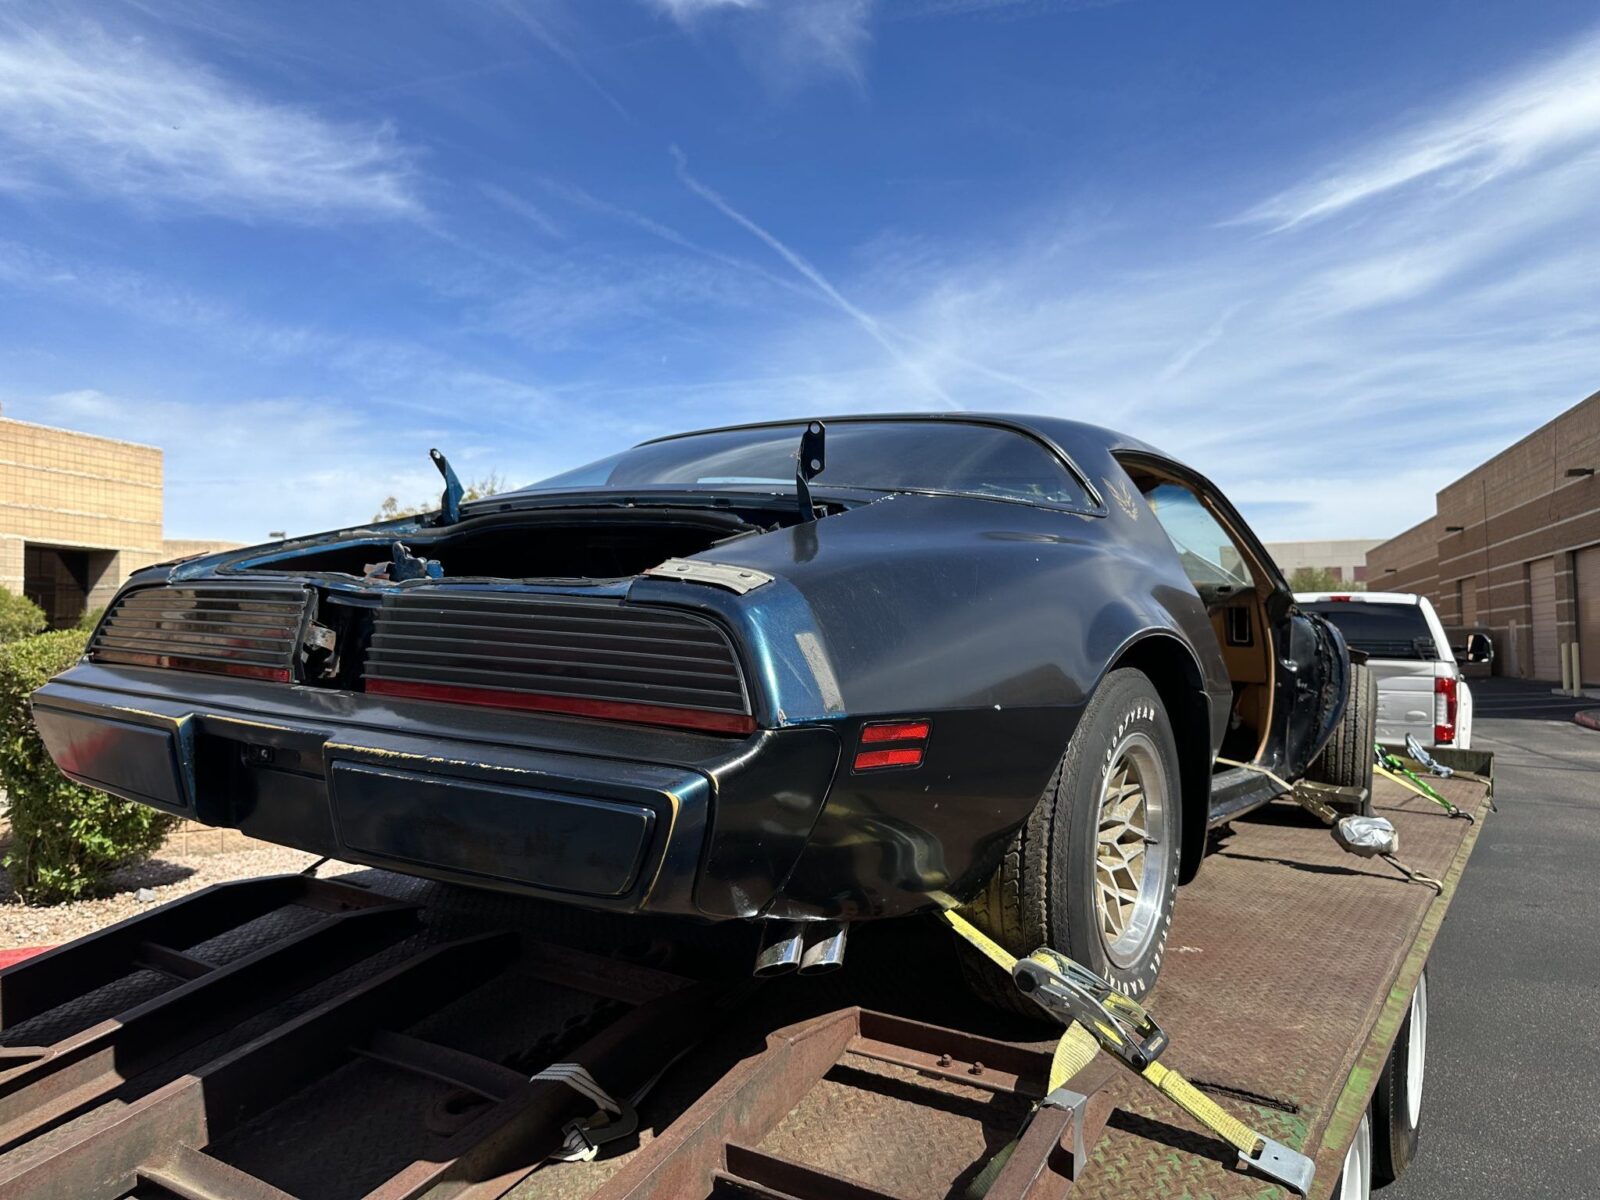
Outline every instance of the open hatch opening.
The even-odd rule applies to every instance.
[[[364,578],[371,564],[389,562],[393,543],[401,541],[414,556],[438,562],[444,579],[492,578],[511,579],[607,580],[633,577],[668,559],[695,556],[731,539],[758,535],[799,520],[791,513],[655,508],[564,508],[551,511],[490,514],[435,529],[389,534],[382,530],[355,530],[331,542],[288,549],[238,565],[241,571],[304,574],[334,573]]]

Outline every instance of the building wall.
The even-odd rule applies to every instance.
[[[130,572],[162,558],[163,458],[160,449],[0,418],[0,587],[19,593],[49,585],[52,576],[81,582],[89,609],[104,604]]]
[[[1504,672],[1532,678],[1557,678],[1548,649],[1535,656],[1535,641],[1562,646],[1579,641],[1592,645],[1600,630],[1579,627],[1576,556],[1600,546],[1600,393],[1596,393],[1437,493],[1437,516],[1377,547],[1367,556],[1370,587],[1428,594],[1446,624],[1462,624],[1469,618],[1494,632],[1500,655],[1497,667]],[[1548,572],[1554,576],[1554,607],[1537,612],[1533,603],[1538,579]],[[1581,662],[1585,682],[1600,682],[1600,655],[1590,653]],[[1585,597],[1585,612],[1600,613],[1594,597]],[[1598,472],[1568,476],[1568,470]]]
[[[1374,547],[1366,556],[1368,587],[1373,590],[1418,593],[1436,601],[1438,585],[1438,558],[1437,517],[1429,517],[1410,529]]]
[[[1366,582],[1366,559],[1369,550],[1378,544],[1378,539],[1335,539],[1321,540],[1265,543],[1267,551],[1286,576],[1292,576],[1295,570],[1303,568],[1328,569],[1339,579],[1347,583]]]
[[[221,540],[189,539],[165,539],[162,544],[162,560],[207,555],[227,550],[242,548],[246,543]]]

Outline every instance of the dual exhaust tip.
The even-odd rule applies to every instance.
[[[768,921],[766,926],[762,947],[757,956],[753,973],[756,978],[769,978],[797,971],[803,975],[819,975],[838,969],[843,964],[848,934],[847,926],[838,922],[819,922],[793,923]]]

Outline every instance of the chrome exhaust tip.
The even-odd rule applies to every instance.
[[[753,975],[758,978],[770,978],[789,973],[800,967],[804,951],[803,937],[792,926],[779,923],[768,923],[774,926],[767,932],[763,945],[756,958]]]
[[[843,965],[849,928],[842,924],[824,924],[806,947],[799,968],[801,974],[809,976],[827,973],[838,969]]]

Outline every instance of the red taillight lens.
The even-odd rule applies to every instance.
[[[877,723],[865,725],[862,730],[860,739],[863,744],[872,744],[905,741],[926,741],[930,731],[930,722],[922,721]]]
[[[368,678],[364,689],[371,694],[513,709],[698,730],[719,733],[746,734],[753,732],[756,726],[754,719],[747,715],[667,706],[519,692],[476,687]]]
[[[920,765],[923,757],[923,750],[919,748],[888,749],[857,752],[854,762],[854,769],[858,771],[894,767],[911,767]]]
[[[1457,680],[1449,677],[1435,678],[1434,727],[1434,743],[1454,742],[1455,732],[1457,710]]]
[[[883,748],[858,749],[853,761],[853,770],[857,772],[878,769],[916,767],[922,764],[927,740],[931,732],[931,722],[925,719],[873,722],[862,726],[859,743]]]

